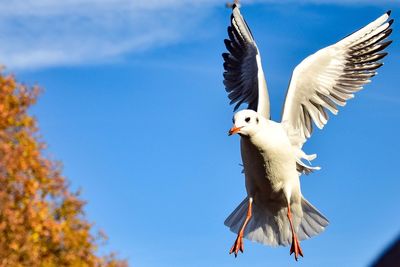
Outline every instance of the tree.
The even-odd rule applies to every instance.
[[[91,235],[92,224],[87,221],[84,215],[83,209],[85,202],[79,199],[79,193],[70,192],[67,181],[61,174],[60,164],[52,161],[44,155],[45,143],[40,139],[36,119],[28,114],[28,110],[36,101],[41,90],[37,87],[28,87],[17,83],[14,77],[10,75],[5,76],[0,73],[0,266],[41,266],[45,267],[72,266],[105,266],[110,267],[127,266],[127,262],[116,259],[113,254],[101,257],[96,254],[97,248],[103,239],[102,234],[98,237]]]

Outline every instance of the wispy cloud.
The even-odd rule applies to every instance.
[[[182,39],[187,31],[196,26],[206,13],[196,11],[182,1],[167,0],[162,2],[151,0],[134,2],[126,0],[109,1],[105,0],[74,0],[66,1],[34,0],[22,2],[23,1],[5,3],[0,10],[0,62],[13,69],[46,67],[51,66],[89,63],[118,57],[129,52],[141,51],[157,46],[176,42]]]
[[[116,59],[128,53],[133,53],[181,41],[192,31],[200,29],[201,22],[205,20],[211,13],[211,9],[217,5],[222,5],[221,1],[213,0],[199,0],[195,1],[179,0],[151,0],[141,1],[119,0],[67,0],[63,1],[43,0],[27,0],[25,1],[8,1],[2,4],[0,11],[0,62],[12,69],[26,69],[65,65],[86,64],[100,61]],[[328,0],[322,1],[308,0],[303,2],[347,3],[350,1],[340,0]],[[382,3],[382,1],[354,0],[350,2]],[[267,2],[275,2],[273,1],[249,0],[242,3]],[[300,2],[287,0],[283,2]]]

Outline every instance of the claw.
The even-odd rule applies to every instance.
[[[240,250],[243,254],[244,250],[244,246],[242,234],[241,236],[239,233],[236,239],[234,244],[230,250],[229,254],[230,254],[234,253],[235,257],[236,258]]]
[[[295,260],[298,261],[299,255],[304,258],[303,253],[296,235],[294,235],[292,239],[292,243],[290,251],[290,255],[294,253]]]

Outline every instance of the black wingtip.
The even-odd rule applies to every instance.
[[[224,42],[225,46],[230,46],[231,44],[231,40],[227,39],[224,39]]]
[[[228,8],[231,8],[232,10],[236,8],[236,7],[240,8],[239,7],[237,3],[226,2],[226,5],[224,5]]]
[[[392,11],[390,10],[389,10],[385,13],[389,16],[390,16]]]
[[[394,20],[395,19],[392,19],[388,21],[389,25],[389,27],[393,24]]]

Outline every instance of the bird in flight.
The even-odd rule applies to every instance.
[[[339,106],[343,106],[377,74],[376,70],[384,64],[379,61],[388,54],[382,51],[392,43],[387,40],[392,31],[391,26],[393,22],[389,11],[364,27],[334,44],[320,50],[304,59],[293,71],[283,108],[281,122],[270,121],[270,104],[267,87],[261,63],[261,57],[253,36],[237,5],[233,3],[228,35],[230,39],[225,39],[226,53],[222,54],[224,61],[224,84],[231,104],[235,104],[234,112],[244,103],[248,105],[246,109],[237,112],[233,119],[233,126],[229,131],[229,135],[239,134],[244,171],[247,196],[225,221],[225,225],[238,236],[229,252],[236,255],[244,250],[244,238],[270,246],[291,245],[290,254],[294,253],[295,260],[304,255],[299,242],[323,232],[329,221],[311,204],[302,196],[299,177],[303,174],[308,174],[321,168],[311,166],[310,162],[316,158],[316,154],[308,155],[301,149],[312,133],[314,124],[321,130],[329,119],[328,112],[337,115]]]

